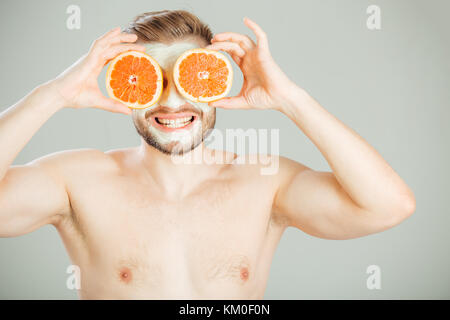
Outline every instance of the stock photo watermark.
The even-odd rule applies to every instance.
[[[66,21],[66,26],[68,30],[79,30],[81,27],[81,10],[79,6],[77,5],[69,5],[66,10],[66,13],[69,14]]]
[[[375,5],[371,5],[367,7],[366,12],[369,16],[368,16],[366,21],[366,25],[369,30],[381,30],[381,10],[379,6]]]
[[[66,283],[66,287],[70,290],[79,290],[81,287],[81,271],[78,265],[69,265],[66,270],[66,273],[71,275],[67,278]]]
[[[366,281],[366,283],[367,289],[372,290],[381,290],[381,268],[377,265],[371,265],[367,267],[366,272],[368,274],[370,274]]]
[[[277,173],[279,168],[279,129],[257,129],[251,128],[246,130],[238,128],[239,129],[226,129],[225,131],[218,129],[209,129],[203,144],[199,143],[197,147],[202,151],[198,153],[188,152],[180,156],[178,152],[174,152],[171,156],[173,163],[178,164],[205,164],[210,165],[227,163],[224,153],[220,152],[215,153],[205,152],[204,147],[213,148],[217,150],[223,150],[236,153],[238,156],[233,162],[233,164],[252,164],[261,166],[260,171],[260,175],[273,175]],[[173,150],[177,151],[176,146]]]

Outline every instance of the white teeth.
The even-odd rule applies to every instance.
[[[177,128],[182,127],[186,125],[191,121],[192,117],[186,117],[184,118],[170,119],[158,118],[158,122],[163,125],[170,128]]]
[[[192,117],[186,117],[184,118],[170,119],[158,118],[158,121],[163,124],[169,124],[182,123],[190,121]]]

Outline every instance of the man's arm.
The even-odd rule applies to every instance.
[[[70,215],[71,211],[70,201],[65,188],[64,182],[61,177],[52,165],[52,160],[46,157],[31,162],[25,165],[12,166],[7,170],[6,174],[0,183],[0,237],[10,237],[22,235],[32,231],[46,224],[57,224],[63,216]]]
[[[410,189],[373,147],[372,147],[356,133],[324,109],[311,97],[299,87],[295,86],[285,91],[283,107],[279,110],[284,113],[311,139],[330,165],[332,172],[318,172],[285,158],[280,162],[280,186],[274,204],[274,214],[286,217],[290,224],[314,236],[331,239],[346,239],[358,237],[382,231],[396,225],[412,214],[415,209],[415,198]]]
[[[244,23],[256,34],[257,44],[249,36],[231,32],[217,33],[206,48],[214,50],[223,50],[229,53],[244,75],[244,83],[238,95],[207,103],[210,106],[230,109],[234,108],[271,109],[283,112],[310,138],[327,160],[333,172],[316,172],[297,163],[283,158],[280,164],[279,185],[274,202],[274,215],[280,215],[292,225],[318,237],[334,239],[344,239],[357,237],[384,230],[397,224],[410,215],[415,209],[415,199],[410,189],[378,153],[363,139],[324,109],[305,92],[293,83],[276,63],[271,54],[267,35],[259,25],[249,18],[244,18]]]
[[[14,159],[39,128],[58,110],[62,107],[62,103],[58,96],[52,93],[47,84],[38,87],[17,103],[0,114],[0,140],[2,152],[0,154],[0,237],[20,235],[31,231],[45,224],[54,222],[60,214],[65,214],[69,212],[70,206],[63,183],[56,173],[51,171],[50,167],[45,165],[45,161],[35,161],[25,165],[10,166]]]
[[[130,50],[137,50],[144,51],[145,47],[132,43],[137,39],[136,35],[120,33],[120,28],[116,28],[95,41],[89,52],[57,78],[38,87],[21,100],[0,114],[0,237],[15,236],[29,232],[45,224],[58,222],[59,218],[71,212],[70,202],[62,176],[58,169],[58,158],[55,154],[41,158],[24,165],[12,165],[14,159],[37,131],[54,113],[63,108],[82,108],[93,107],[115,112],[130,114],[128,107],[114,100],[104,97],[98,87],[97,78],[105,64],[120,53]]]

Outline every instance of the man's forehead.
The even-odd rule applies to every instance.
[[[147,43],[143,45],[146,47],[146,53],[153,57],[158,63],[162,68],[168,67],[176,62],[176,60],[181,54],[187,50],[195,48],[202,48],[201,42],[189,40],[191,41],[180,41],[168,44],[157,42]]]

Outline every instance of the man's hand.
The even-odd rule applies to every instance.
[[[295,85],[285,74],[275,62],[270,53],[267,36],[260,26],[248,18],[244,18],[244,23],[255,33],[257,40],[257,45],[249,36],[231,32],[217,33],[212,40],[212,44],[205,47],[206,49],[219,50],[227,52],[241,69],[244,79],[243,87],[237,96],[224,98],[208,104],[213,107],[232,108],[244,108],[275,109],[280,110],[284,102],[283,99],[290,88]]]
[[[136,34],[121,33],[119,27],[110,31],[95,41],[92,45],[88,53],[81,58],[54,80],[50,83],[50,87],[62,98],[64,107],[81,108],[93,107],[103,109],[109,111],[130,114],[131,110],[124,104],[112,99],[105,97],[101,92],[98,86],[97,79],[101,71],[106,64],[120,53],[131,50],[145,51],[145,47],[134,43],[137,39]]]
[[[239,95],[209,103],[212,107],[275,109],[285,113],[310,139],[324,156],[333,172],[317,172],[293,161],[283,160],[281,165],[279,186],[274,204],[274,215],[285,217],[289,224],[316,236],[333,239],[345,239],[357,237],[381,231],[398,224],[412,214],[415,209],[415,199],[413,193],[405,183],[376,151],[365,141],[353,131],[329,113],[302,89],[290,80],[275,63],[270,53],[266,34],[256,23],[247,18],[243,22],[256,33],[257,45],[248,36],[229,32],[217,34],[207,49],[216,49],[228,52],[244,74],[244,84]]]
[[[104,158],[102,151],[92,150],[58,153],[39,158],[24,165],[12,165],[13,161],[29,140],[46,121],[58,110],[65,107],[80,108],[95,107],[114,112],[129,114],[130,110],[126,105],[103,96],[97,84],[97,78],[103,68],[109,61],[122,52],[130,50],[138,50],[145,51],[144,47],[134,44],[137,39],[136,35],[121,33],[119,27],[112,30],[94,42],[89,52],[68,69],[55,79],[36,88],[21,100],[0,114],[0,147],[2,151],[0,155],[0,237],[15,236],[30,232],[43,225],[51,223],[56,225],[66,217],[70,217],[72,212],[70,200],[67,191],[64,172],[61,165],[70,163],[69,160],[79,163],[84,156],[90,159],[94,157]]]

